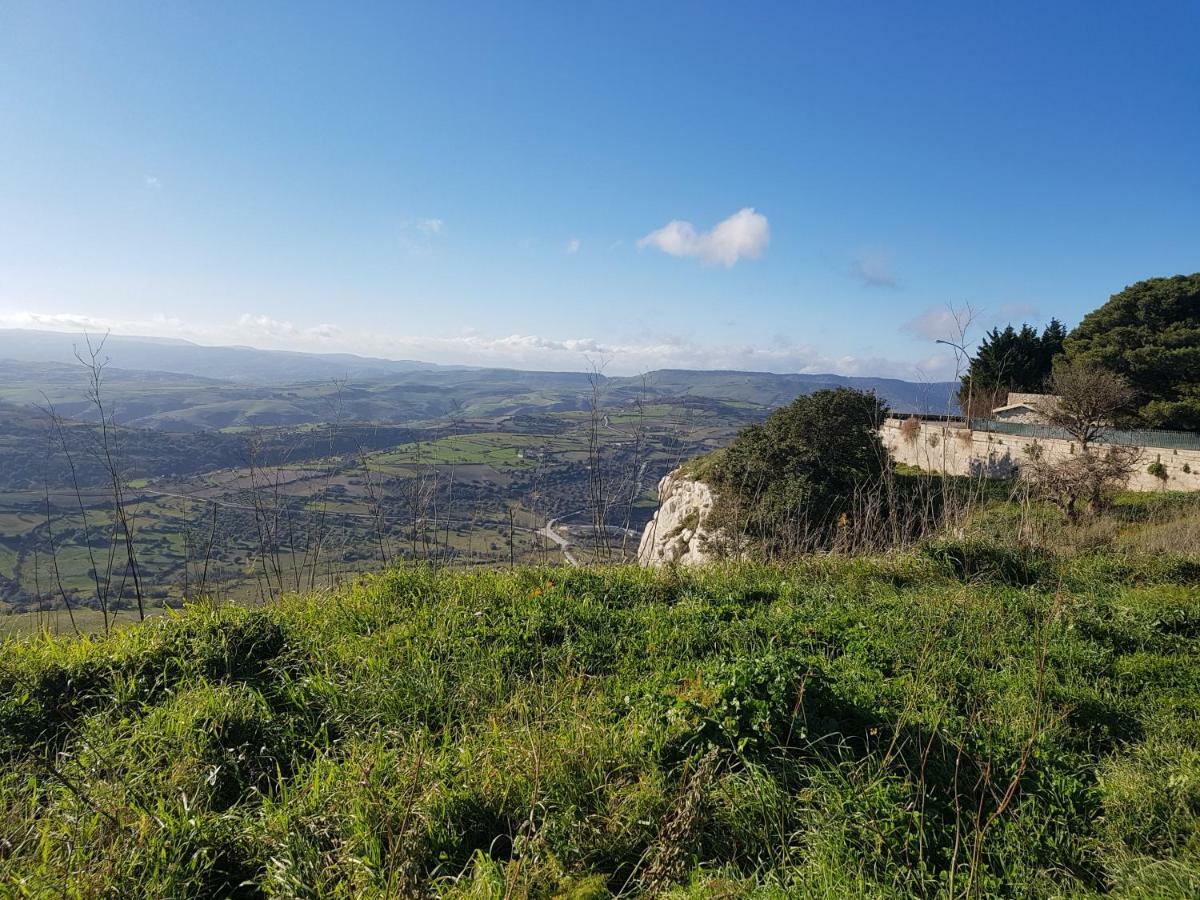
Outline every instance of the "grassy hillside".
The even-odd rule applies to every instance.
[[[1195,896],[1200,887],[1200,566],[1176,556],[1024,556],[978,544],[936,544],[920,553],[883,559],[816,559],[785,569],[741,567],[697,573],[539,569],[483,574],[396,570],[340,595],[299,597],[258,609],[196,607],[102,639],[9,641],[0,658],[0,896],[601,896],[667,891],[680,896]]]

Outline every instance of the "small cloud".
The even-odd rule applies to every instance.
[[[291,322],[278,320],[265,315],[256,315],[247,313],[240,316],[238,320],[238,327],[248,332],[253,332],[263,336],[278,337],[293,337],[298,334],[298,330]]]
[[[894,289],[898,287],[898,282],[892,270],[891,261],[887,255],[876,253],[864,253],[855,258],[851,264],[850,271],[851,276],[859,280],[864,286]]]
[[[0,314],[0,327],[42,329],[57,331],[69,330],[84,331],[107,331],[113,326],[109,320],[75,313],[57,313],[13,312]]]
[[[608,246],[608,250],[611,251],[615,250],[622,246],[625,242],[621,239],[617,239]]]
[[[945,339],[953,338],[958,336],[960,324],[952,310],[944,307],[928,309],[901,325],[901,330],[919,338],[930,340]]]
[[[718,224],[709,232],[698,232],[692,222],[675,220],[638,240],[638,248],[652,247],[673,256],[698,258],[706,264],[719,264],[729,268],[742,258],[756,259],[760,257],[769,243],[770,230],[767,218],[749,207],[740,210]]]
[[[445,223],[441,218],[427,218],[415,220],[413,224],[416,229],[421,232],[428,235],[438,235],[443,232]]]
[[[579,250],[581,245],[580,239],[576,238],[573,238],[567,242],[565,246],[565,252],[570,255],[576,254]]]
[[[162,185],[161,181],[157,176],[147,175],[144,178],[144,184],[147,189],[154,190],[156,191],[161,189]]]
[[[342,336],[342,330],[335,325],[324,323],[302,329],[289,321],[275,319],[269,316],[246,313],[241,315],[237,321],[239,332],[277,339],[311,339],[321,341],[333,340]]]
[[[342,334],[342,330],[337,326],[327,323],[322,323],[304,330],[304,334],[320,340],[331,340],[339,338]]]

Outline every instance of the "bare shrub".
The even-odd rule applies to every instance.
[[[900,429],[903,439],[909,443],[916,443],[918,437],[921,429],[921,421],[917,416],[913,415],[906,419],[901,424]]]
[[[1020,472],[1032,495],[1051,502],[1060,509],[1069,521],[1074,522],[1080,517],[1080,503],[1086,503],[1088,511],[1094,513],[1102,509],[1107,494],[1124,486],[1141,458],[1141,448],[1112,446],[1102,451],[1084,450],[1063,460],[1056,461],[1049,459],[1036,442],[1026,447],[1027,462],[1021,466]]]
[[[1069,361],[1056,367],[1048,383],[1052,398],[1038,405],[1038,409],[1051,425],[1061,428],[1077,441],[1085,454],[1090,443],[1105,429],[1112,426],[1114,418],[1131,405],[1134,398],[1134,392],[1125,378],[1087,361]]]

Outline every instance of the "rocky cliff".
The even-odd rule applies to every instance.
[[[713,535],[704,527],[714,504],[714,494],[707,484],[688,477],[677,470],[662,478],[658,485],[659,508],[645,529],[639,547],[638,560],[641,565],[652,567],[677,564],[686,566],[703,564],[714,557],[705,545]]]

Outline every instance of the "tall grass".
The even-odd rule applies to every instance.
[[[520,568],[508,574],[396,569],[342,593],[294,596],[255,610],[201,605],[106,637],[9,640],[0,657],[0,895],[211,897],[802,896],[1196,896],[1200,869],[1200,571],[1182,558],[1024,554],[972,540],[884,558],[814,557],[786,567],[734,566],[697,572]]]

